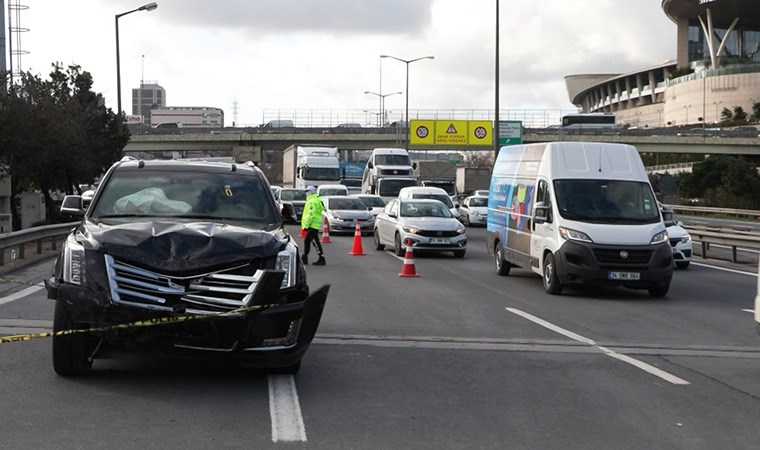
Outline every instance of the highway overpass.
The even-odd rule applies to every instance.
[[[196,130],[184,128],[167,133],[133,134],[125,149],[126,154],[135,156],[145,152],[161,155],[165,152],[179,152],[183,154],[206,152],[231,155],[236,151],[250,152],[251,156],[260,158],[262,151],[281,151],[294,143],[305,143],[337,146],[340,150],[368,150],[378,147],[404,147],[405,138],[401,133],[402,129],[382,128],[337,129],[333,128],[292,128],[285,130],[266,130],[257,128],[210,130]],[[524,143],[569,140],[613,142],[635,145],[641,153],[692,153],[746,155],[760,156],[760,140],[759,136],[745,137],[736,137],[709,135],[696,135],[658,134],[658,130],[654,129],[642,134],[640,130],[634,132],[566,134],[555,128],[525,130],[523,137]],[[411,146],[415,150],[489,150],[489,147],[469,147]]]

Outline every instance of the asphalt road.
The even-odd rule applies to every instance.
[[[332,243],[326,245],[327,267],[307,266],[310,286],[333,285],[318,333],[297,376],[273,375],[210,362],[134,355],[96,361],[92,375],[71,380],[54,375],[48,339],[0,345],[0,396],[3,400],[0,448],[320,448],[329,449],[466,448],[569,449],[673,449],[758,448],[760,439],[760,344],[751,312],[758,283],[752,266],[713,267],[698,260],[686,271],[677,271],[667,298],[653,300],[646,292],[621,289],[566,289],[560,297],[544,293],[539,276],[515,268],[509,277],[498,277],[485,250],[484,229],[468,229],[469,248],[463,260],[449,255],[414,255],[417,278],[399,278],[402,261],[389,252],[374,250],[370,236],[362,239],[365,256],[349,256],[354,236],[331,236]],[[7,282],[0,285],[0,335],[49,329],[54,305],[41,290],[13,299],[12,294],[32,286]],[[35,285],[50,272],[50,262],[5,277]]]

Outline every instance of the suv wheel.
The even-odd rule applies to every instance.
[[[76,333],[56,336],[52,337],[53,363],[55,372],[62,376],[70,376],[83,375],[89,372],[92,366],[92,361],[88,360],[92,349],[89,343],[89,337],[87,333],[80,332]],[[67,312],[63,302],[58,300],[55,305],[53,328],[54,333],[66,330],[83,330],[87,328],[86,326],[69,321]]]

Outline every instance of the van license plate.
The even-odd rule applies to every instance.
[[[430,244],[449,244],[450,242],[450,240],[446,238],[430,238]]]
[[[608,279],[613,280],[640,280],[640,273],[636,272],[608,272]]]

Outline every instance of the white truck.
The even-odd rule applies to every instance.
[[[284,187],[305,188],[309,186],[317,186],[323,184],[339,184],[341,178],[337,147],[326,147],[310,145],[292,145],[283,152],[283,175],[282,182]]]
[[[419,186],[430,187],[435,187],[444,189],[453,201],[457,194],[456,183],[457,169],[456,165],[448,161],[442,161],[428,160],[426,161],[418,161],[415,169],[415,173]]]
[[[488,192],[491,180],[491,170],[486,168],[457,167],[456,170],[456,188],[458,193],[462,199],[470,195],[473,195],[478,190],[484,190]]]
[[[365,194],[376,194],[388,199],[397,197],[399,192],[403,187],[416,186],[417,182],[414,173],[416,165],[411,163],[408,153],[405,149],[395,148],[375,148],[371,155],[363,175],[361,192]]]

